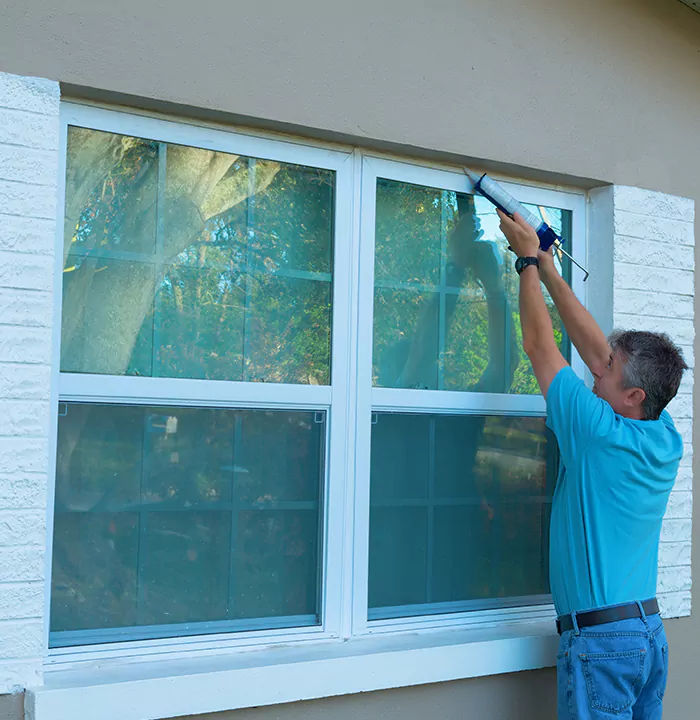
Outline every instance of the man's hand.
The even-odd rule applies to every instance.
[[[538,236],[534,229],[529,225],[525,221],[519,213],[515,213],[512,219],[497,208],[501,230],[508,241],[511,248],[518,257],[537,257],[539,249],[540,243]]]
[[[537,256],[539,263],[540,276],[547,285],[548,280],[555,277],[559,274],[554,262],[553,251],[552,246],[546,251],[538,250]]]

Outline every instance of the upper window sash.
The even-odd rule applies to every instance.
[[[485,413],[544,414],[545,405],[541,395],[524,395],[466,391],[401,388],[372,386],[374,302],[373,290],[375,286],[375,248],[377,213],[377,180],[384,179],[462,194],[474,194],[473,185],[463,172],[456,170],[445,170],[375,157],[364,157],[362,173],[362,200],[360,269],[362,292],[360,299],[360,315],[364,321],[360,329],[359,348],[360,386],[371,385],[372,406],[378,409],[401,409],[407,411],[421,409],[438,412],[459,411],[472,411]],[[585,234],[585,197],[583,193],[566,190],[554,190],[537,186],[520,184],[498,178],[505,188],[523,203],[557,208],[571,213],[571,245],[567,249],[579,263],[585,264],[586,249]],[[572,273],[572,286],[578,297],[585,303],[587,287],[582,281],[582,276],[575,267]],[[571,347],[571,365],[580,373],[584,369],[576,350]],[[510,258],[506,256],[503,262],[509,262]]]
[[[334,181],[333,200],[332,293],[331,299],[330,382],[334,384],[346,384],[349,334],[348,327],[350,314],[349,287],[350,246],[352,234],[352,182],[353,158],[351,153],[204,127],[82,105],[64,104],[62,108],[62,142],[63,152],[59,191],[60,216],[58,233],[63,236],[66,186],[65,179],[66,149],[70,127],[76,127],[128,136],[175,147],[180,146],[332,171]],[[208,405],[210,396],[220,397],[226,405],[240,398],[259,406],[279,405],[283,399],[296,405],[313,406],[330,404],[330,386],[323,382],[319,385],[301,383],[296,387],[276,382],[279,394],[254,378],[223,380],[234,385],[226,390],[208,391],[202,385],[209,381],[189,378],[128,377],[139,382],[121,384],[101,375],[91,380],[88,367],[87,374],[60,373],[60,395],[67,399],[105,399],[114,398],[121,402],[133,399],[178,399],[180,391],[184,400],[202,400]],[[57,325],[61,327],[61,303],[57,303]],[[58,244],[62,252],[64,241],[62,236]],[[56,345],[61,346],[59,333]],[[58,277],[64,274],[61,266]]]

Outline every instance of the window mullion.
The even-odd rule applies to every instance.
[[[374,159],[364,159],[361,167],[359,233],[357,327],[357,373],[355,439],[354,545],[353,568],[353,597],[352,634],[363,634],[367,632],[368,622],[369,556],[371,430],[372,414],[372,368],[374,285],[374,259],[377,175],[374,169]]]
[[[353,311],[356,286],[354,279],[354,254],[357,248],[353,222],[354,214],[354,175],[355,161],[353,156],[348,158],[336,172],[335,213],[333,255],[333,295],[331,379],[332,387],[328,434],[325,493],[325,511],[323,527],[323,544],[322,602],[324,630],[332,636],[348,636],[346,625],[348,613],[347,598],[352,586],[351,524],[354,458],[352,452],[355,405],[352,399],[354,384],[352,359],[356,348]]]

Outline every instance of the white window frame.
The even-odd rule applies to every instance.
[[[553,619],[551,604],[373,621],[368,621],[369,496],[371,412],[385,408],[440,413],[474,411],[488,414],[544,416],[545,408],[542,397],[477,393],[373,388],[371,384],[373,325],[376,178],[381,177],[456,192],[474,192],[462,170],[396,160],[389,156],[350,148],[326,148],[320,143],[250,134],[85,105],[63,103],[61,114],[53,364],[51,475],[55,478],[58,403],[67,401],[254,408],[327,410],[327,444],[321,561],[321,625],[313,627],[190,636],[49,649],[46,669],[59,669],[95,660],[190,657],[193,652],[208,654],[253,648],[273,648],[282,643],[331,642],[387,634],[427,632],[458,627],[464,629]],[[71,125],[166,142],[332,170],[336,172],[331,375],[331,386],[312,386],[158,378],[60,374],[63,223],[67,129]],[[495,175],[522,201],[573,211],[572,247],[575,260],[586,264],[586,193],[513,182]],[[46,618],[50,617],[54,483],[50,481],[46,565]],[[574,268],[572,286],[585,305],[587,288]],[[572,366],[582,375],[582,361],[572,347]],[[48,649],[49,622],[44,630]]]
[[[53,355],[54,387],[58,388],[52,409],[52,474],[46,568],[46,617],[50,618],[50,607],[58,404],[64,402],[98,402],[134,405],[159,405],[261,409],[326,410],[326,451],[320,519],[323,528],[320,552],[320,625],[316,626],[130,641],[49,649],[49,661],[151,654],[191,649],[214,650],[226,647],[269,645],[303,639],[324,640],[340,637],[342,576],[340,564],[331,560],[343,554],[344,495],[348,448],[342,424],[332,419],[348,417],[348,403],[350,299],[349,274],[352,236],[353,158],[352,152],[326,149],[83,105],[63,104],[61,114],[57,233],[56,272],[58,277],[54,321]],[[331,386],[230,382],[211,382],[204,380],[134,377],[60,373],[63,230],[66,185],[65,174],[68,129],[71,125],[158,141],[335,171],[334,209]],[[45,631],[47,649],[50,629],[47,621]]]
[[[463,172],[422,167],[404,162],[368,156],[364,160],[362,174],[362,197],[359,316],[365,320],[359,326],[356,450],[355,533],[356,538],[354,571],[355,593],[353,633],[357,635],[406,631],[429,627],[473,626],[507,622],[520,619],[536,620],[553,618],[554,611],[552,603],[530,606],[503,608],[380,620],[368,620],[367,606],[369,565],[370,472],[371,416],[373,412],[385,410],[402,412],[451,413],[471,412],[496,415],[543,416],[547,413],[543,396],[512,395],[454,391],[381,388],[372,386],[373,319],[375,248],[376,197],[377,179],[382,178],[449,191],[474,194],[473,185]],[[572,256],[585,266],[585,198],[582,193],[566,192],[519,184],[500,178],[505,188],[522,202],[572,210]],[[579,298],[585,299],[586,286],[574,267],[572,285]],[[572,346],[572,367],[579,373],[583,373],[583,362]]]

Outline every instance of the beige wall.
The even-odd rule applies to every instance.
[[[697,181],[692,177],[700,154],[697,137],[700,16],[674,0],[419,0],[353,0],[349,2],[258,0],[254,2],[122,0],[107,3],[88,0],[3,0],[0,65],[4,71],[47,76],[65,82],[355,136],[624,183],[647,185],[676,194],[691,193]]]
[[[486,160],[502,165],[645,187],[700,199],[700,16],[675,0],[356,0],[341,3],[324,0],[256,0],[252,2],[153,0],[60,0],[4,0],[0,33],[0,70],[61,80],[69,93],[86,93],[85,88],[132,97],[133,104],[173,103],[182,112],[222,112],[222,116],[381,146],[390,144],[410,152]],[[554,674],[546,671],[235,713],[235,720],[292,720],[317,717],[456,720],[466,718],[541,719],[553,716]],[[666,720],[686,720],[697,715],[696,649],[700,644],[700,612],[692,618],[668,623],[673,656]],[[693,540],[700,541],[697,521]],[[694,575],[700,568],[695,552]]]

